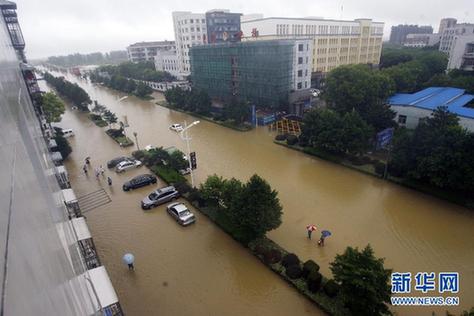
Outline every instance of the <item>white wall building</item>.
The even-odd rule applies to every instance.
[[[251,20],[241,21],[241,26],[244,37],[255,37],[259,39],[309,38],[313,39],[313,50],[312,71],[324,73],[329,71],[340,65],[349,64],[379,64],[382,46],[383,28],[385,23],[379,22],[374,22],[370,19],[357,19],[353,21],[328,20],[319,18],[292,18],[271,17]]]
[[[175,37],[176,47],[176,53],[178,65],[179,77],[182,78],[190,74],[190,65],[189,48],[195,45],[207,43],[207,33],[205,13],[197,13],[178,11],[172,13],[173,19]]]
[[[163,71],[167,72],[176,77],[181,77],[176,50],[171,50],[167,51],[159,51],[155,57],[155,69],[158,71]]]
[[[449,59],[447,69],[461,69],[469,71],[474,71],[474,24],[463,23],[461,24],[455,24],[450,27],[445,27],[442,35],[441,36],[440,46],[439,50],[448,54]]]
[[[293,90],[297,90],[308,89],[311,87],[312,59],[313,57],[312,53],[313,47],[313,40],[308,38],[309,39],[299,39],[295,40],[294,50],[293,67]]]
[[[175,50],[175,41],[157,41],[155,42],[141,42],[133,44],[127,47],[127,53],[129,61],[133,62],[148,61],[153,61],[158,52],[162,51]]]

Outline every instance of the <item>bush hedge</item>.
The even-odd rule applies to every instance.
[[[303,265],[303,275],[306,279],[312,272],[318,272],[320,268],[318,264],[312,260],[307,260]]]
[[[385,165],[386,167],[385,163],[384,163],[380,161],[376,161],[374,164],[374,168],[376,173],[379,175],[383,175],[385,171]]]
[[[284,255],[282,262],[282,265],[286,268],[293,265],[298,265],[300,264],[300,260],[299,259],[295,254],[291,253]]]
[[[177,182],[179,183],[175,183],[174,185],[178,192],[180,192],[180,194],[184,194],[190,192],[192,188],[187,182]]]
[[[291,145],[296,145],[298,142],[298,137],[294,135],[288,135],[286,139],[288,145],[293,146]]]
[[[275,140],[279,141],[283,141],[287,139],[287,135],[285,134],[278,134],[275,138]]]
[[[296,279],[301,278],[303,272],[299,264],[297,265],[293,265],[286,267],[285,274],[291,279]]]
[[[267,264],[275,264],[281,261],[282,257],[282,256],[281,252],[277,249],[267,249],[263,254],[264,258],[264,262]]]
[[[322,281],[322,275],[318,271],[314,271],[310,273],[307,278],[307,285],[310,292],[315,293],[320,289]]]
[[[151,170],[166,182],[169,184],[174,184],[181,183],[185,181],[185,179],[179,172],[175,170],[170,167],[162,165],[157,165],[152,167],[151,166]]]
[[[323,289],[326,294],[330,297],[334,297],[338,294],[340,286],[332,279],[330,279],[324,284]]]

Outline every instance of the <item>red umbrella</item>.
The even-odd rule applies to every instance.
[[[309,225],[305,228],[307,228],[307,230],[313,232],[311,231],[316,231],[317,229],[318,228],[314,225]]]

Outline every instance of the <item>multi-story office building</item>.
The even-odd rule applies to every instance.
[[[177,55],[176,50],[170,50],[166,51],[159,51],[155,57],[155,69],[158,71],[163,71],[167,72],[176,77],[180,77],[181,73],[179,67],[178,59]]]
[[[407,47],[411,47],[418,48],[429,46],[433,46],[439,43],[440,41],[441,36],[437,33],[435,34],[409,34],[407,35],[404,43],[403,46]]]
[[[24,52],[25,44],[17,18],[16,3],[0,0],[0,123],[3,127],[0,131],[0,236],[1,296],[0,309],[2,315],[123,315],[106,270],[101,264],[79,205],[67,180],[67,173],[59,161],[53,162],[53,157],[61,154],[53,149],[56,143],[45,136],[52,132],[45,120],[39,96],[40,92],[33,69],[27,64]]]
[[[441,35],[440,46],[439,50],[448,54],[449,54],[455,42],[455,39],[461,37],[469,37],[474,35],[474,24],[462,23],[460,24],[456,24],[449,27],[445,27]]]
[[[244,37],[249,37],[263,40],[276,38],[280,39],[303,38],[311,38],[313,42],[312,61],[312,73],[325,73],[340,65],[349,64],[360,64],[358,63],[378,65],[380,60],[384,22],[374,22],[370,19],[358,19],[351,21],[328,20],[319,18],[282,18],[271,17],[242,21],[241,25]]]
[[[441,35],[440,46],[439,50],[447,54],[449,58],[448,63],[448,69],[460,69],[470,71],[474,71],[474,53],[473,49],[474,43],[474,24],[463,23],[451,25],[450,27],[444,27],[443,33]]]
[[[154,61],[156,55],[161,51],[176,50],[175,41],[157,41],[155,42],[141,42],[133,44],[127,47],[128,60],[132,62],[150,61]]]
[[[195,46],[191,48],[192,81],[195,88],[206,90],[211,97],[224,100],[228,100],[233,97],[243,101],[249,101],[261,107],[277,107],[288,102],[289,94],[294,90],[308,89],[310,85],[311,55],[311,40],[300,39],[293,40],[246,41],[242,42]]]
[[[230,13],[229,10],[212,10],[205,13],[207,29],[207,33],[208,43],[219,43],[229,41],[233,42],[240,41],[241,37],[241,32],[240,21],[241,13]]]
[[[434,29],[430,26],[407,25],[403,25],[399,24],[401,25],[391,27],[391,31],[390,38],[389,42],[392,44],[403,45],[405,42],[406,38],[408,34],[432,34]]]

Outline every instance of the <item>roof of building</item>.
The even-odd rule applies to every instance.
[[[170,41],[164,40],[166,41],[162,41],[144,42],[138,42],[130,45],[129,47],[146,47],[155,46],[166,45],[175,44],[175,41]]]
[[[260,21],[269,20],[281,19],[282,20],[293,20],[310,21],[314,21],[333,22],[358,22],[361,20],[369,20],[374,24],[381,24],[386,22],[381,22],[373,21],[369,18],[360,18],[352,20],[327,19],[319,17],[263,17],[261,18],[251,19],[243,21],[240,22],[243,23],[247,23]]]
[[[474,108],[464,107],[474,99],[474,95],[469,94],[465,94],[465,90],[463,89],[448,87],[430,87],[412,94],[396,94],[390,98],[388,101],[390,105],[405,106],[409,106],[416,107],[428,110],[434,110],[441,106],[446,106],[449,111],[463,117],[474,119]]]

